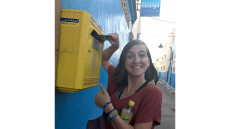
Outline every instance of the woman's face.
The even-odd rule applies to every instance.
[[[127,70],[129,75],[134,76],[140,76],[144,74],[148,67],[149,67],[150,63],[149,59],[147,55],[147,50],[145,45],[136,45],[132,47],[128,52],[126,56],[125,65],[126,70]]]

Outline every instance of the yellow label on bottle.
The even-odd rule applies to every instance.
[[[125,121],[128,123],[130,123],[130,122],[132,118],[132,116],[129,116],[127,115],[123,112],[122,111],[120,117]]]

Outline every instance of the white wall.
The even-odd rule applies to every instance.
[[[175,55],[176,51],[176,36],[173,42],[172,48],[173,54],[173,62],[176,61]]]
[[[136,12],[137,14],[137,18],[134,24],[133,25],[132,31],[134,38],[133,36],[133,40],[136,40],[137,38],[137,34],[140,33],[141,24],[140,23],[140,11],[137,10]],[[142,39],[139,37],[141,36],[140,34],[138,39]],[[140,3],[140,1],[137,2]],[[140,8],[140,7],[141,6],[137,7]]]
[[[172,65],[172,73],[176,74],[175,73],[175,67],[176,69],[175,64],[174,62]]]
[[[172,36],[175,36],[175,28],[169,35],[168,40],[164,47],[163,48],[163,52],[160,59],[161,63],[160,64],[160,71],[163,72],[167,72],[169,70],[170,62],[170,57],[171,51],[174,51],[175,53],[175,44],[173,39],[175,38]],[[175,64],[170,64],[173,65],[174,65],[175,68]],[[163,61],[162,59],[163,56]],[[166,55],[166,59],[165,57]],[[161,69],[162,67],[162,71]]]
[[[160,58],[161,57],[157,58],[156,60],[152,60],[154,63],[155,69],[156,67],[157,72],[161,72]]]
[[[134,40],[137,39],[137,34],[140,33],[140,23],[139,25],[140,17],[140,13],[141,12],[137,11],[137,18],[133,26],[132,31],[134,37],[133,38]]]
[[[168,42],[163,48],[163,52],[161,58],[161,65],[162,69],[164,66],[165,68],[160,71],[162,72],[167,72],[168,70],[168,68],[170,64],[169,59],[170,61],[170,50],[171,44],[169,42],[168,40]]]
[[[176,74],[175,73],[175,66],[176,58],[175,53],[176,55],[176,50],[175,43],[176,37],[175,37],[172,48],[173,48],[173,55],[172,68],[172,73]]]

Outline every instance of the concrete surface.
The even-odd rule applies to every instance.
[[[167,83],[160,81],[158,81],[157,86],[161,89],[162,93],[162,99],[163,97],[162,104],[162,112],[161,121],[161,125],[155,127],[155,129],[175,129],[175,91],[174,93],[167,88]]]

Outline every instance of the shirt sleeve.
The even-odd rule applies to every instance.
[[[112,65],[111,64],[108,68],[108,81],[107,90],[110,96],[111,96],[115,89],[116,89],[114,79],[114,74],[116,67]]]
[[[153,126],[160,125],[161,117],[161,111],[162,97],[162,93],[159,87],[155,86],[156,85],[150,84],[153,85],[151,88],[146,90],[144,95],[140,106],[137,113],[135,123],[145,123],[154,121],[153,122]]]

